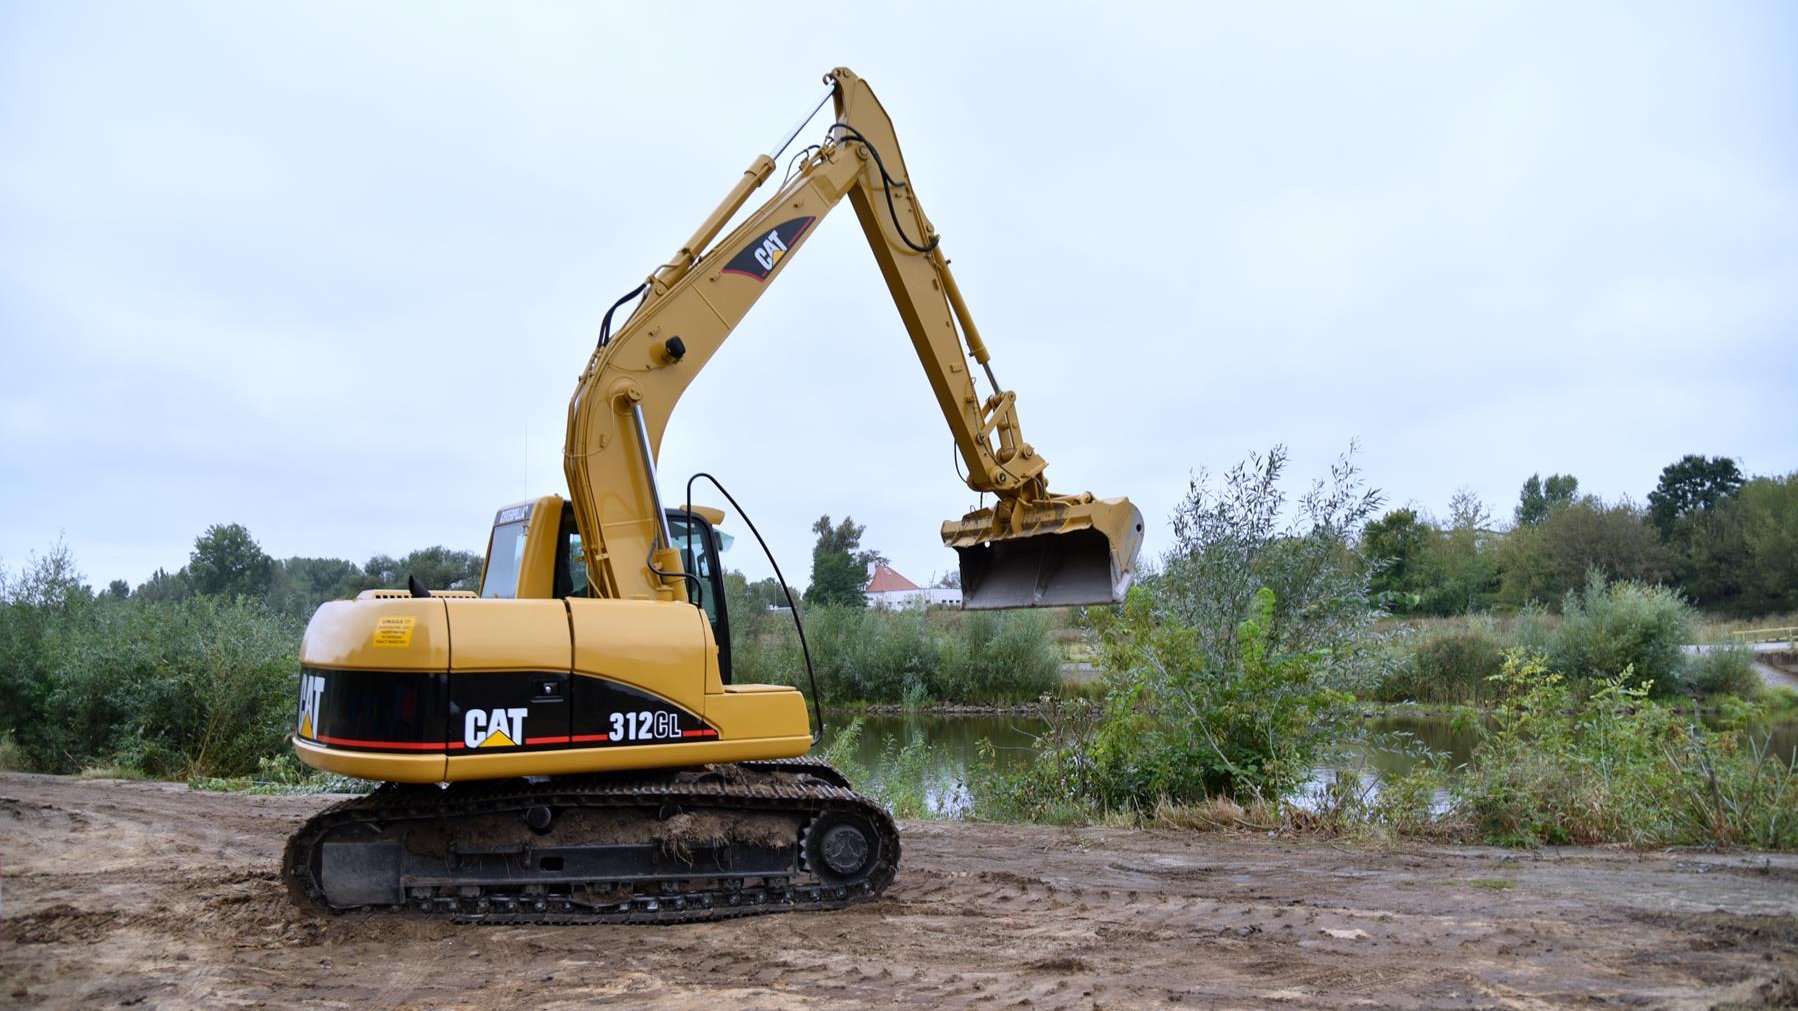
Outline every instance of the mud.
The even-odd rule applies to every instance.
[[[182,786],[10,775],[0,776],[0,1004],[54,1007],[383,1007],[408,1008],[745,1007],[1089,1008],[1096,1007],[1480,1008],[1777,1006],[1798,996],[1798,855],[1410,847],[1382,850],[1224,833],[1023,827],[937,822],[905,823],[901,875],[882,901],[839,913],[781,915],[676,927],[464,927],[383,916],[329,917],[292,907],[275,873],[287,832],[331,799],[195,793]]]

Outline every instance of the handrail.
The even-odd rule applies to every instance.
[[[1730,631],[1730,636],[1740,643],[1788,642],[1798,649],[1798,626],[1786,626],[1774,628]]]

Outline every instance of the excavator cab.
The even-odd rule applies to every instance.
[[[559,496],[548,496],[506,506],[495,513],[479,596],[502,599],[554,599],[592,596],[581,537],[570,505]],[[717,644],[720,673],[725,684],[730,683],[730,632],[721,554],[731,539],[715,527],[724,520],[723,510],[694,505],[691,510],[669,509],[665,512],[674,545],[681,553],[687,599],[706,613]]]

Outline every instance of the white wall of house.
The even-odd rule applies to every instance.
[[[900,609],[917,606],[960,606],[962,599],[961,591],[957,588],[931,587],[867,593],[870,606],[891,609]]]

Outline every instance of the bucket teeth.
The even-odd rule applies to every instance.
[[[1143,531],[1141,513],[1125,498],[1098,500],[1089,495],[1055,497],[1036,503],[1006,502],[942,524],[943,543],[959,552],[963,607],[970,610],[1112,604],[1121,601],[1132,582]]]

